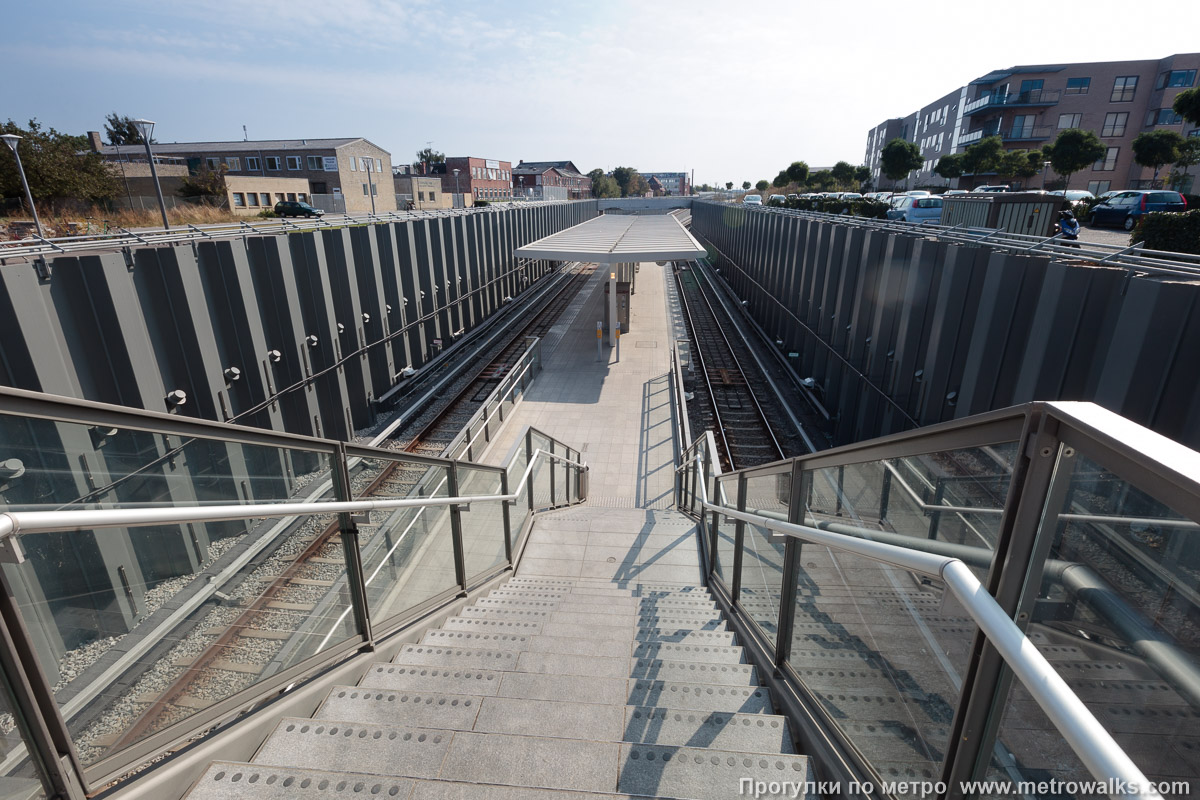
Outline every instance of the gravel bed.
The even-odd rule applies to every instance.
[[[283,602],[292,603],[316,603],[329,591],[330,587],[310,584],[291,584],[277,593],[277,599]]]
[[[248,626],[256,630],[269,631],[293,632],[299,629],[306,619],[307,613],[281,609],[263,609],[255,614]]]
[[[344,576],[346,571],[343,565],[312,563],[306,563],[297,570],[296,577],[311,580],[336,581]]]
[[[257,674],[237,672],[210,668],[205,670],[192,681],[189,686],[189,694],[193,697],[213,703],[218,702],[255,683],[258,678]]]
[[[236,637],[234,644],[223,651],[221,658],[226,661],[257,666],[264,666],[272,660],[282,647],[285,642],[278,640],[257,638],[244,636]]]

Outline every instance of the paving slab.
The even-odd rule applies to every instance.
[[[787,781],[803,784],[814,781],[812,768],[807,757],[795,755],[759,755],[709,749],[630,744],[622,746],[619,788],[623,791],[662,798],[684,798],[698,800],[724,800],[738,795],[740,781],[747,779],[769,783]],[[807,797],[802,790],[796,797]]]
[[[334,687],[314,715],[314,719],[327,720],[352,720],[364,724],[376,724],[405,725],[450,730],[471,730],[480,707],[481,697],[432,691],[382,691],[358,687]]]
[[[255,755],[254,764],[303,768],[318,764],[325,770],[367,773],[381,776],[438,777],[453,736],[449,731],[425,729],[404,726],[372,725],[349,721],[315,720],[284,718]]]
[[[187,796],[191,800],[325,800],[340,793],[358,791],[367,796],[407,798],[417,782],[409,779],[349,772],[340,772],[250,764],[224,761],[215,761],[206,769]]]
[[[681,709],[627,706],[625,712],[624,741],[651,744],[696,747],[712,747],[718,749],[772,754],[796,753],[786,718],[777,715],[710,712]]]
[[[457,780],[556,789],[599,792],[612,792],[617,786],[617,761],[620,754],[620,745],[604,742],[494,734],[460,733],[455,735],[446,755],[442,769],[444,774]]]
[[[620,741],[625,727],[625,711],[623,706],[580,703],[567,700],[552,701],[491,697],[484,701],[474,727],[475,732],[516,734],[521,735],[581,739],[615,742]]]

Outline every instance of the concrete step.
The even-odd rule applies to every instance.
[[[661,659],[676,661],[691,661],[734,664],[747,663],[743,648],[732,646],[677,644],[666,642],[638,642],[633,645],[632,653],[635,658]]]
[[[394,724],[401,720],[408,726],[445,730],[472,730],[481,704],[482,696],[428,691],[387,691],[359,687],[337,686],[332,689],[314,715],[313,720],[352,720],[357,724]]]
[[[736,634],[730,631],[698,631],[681,628],[660,628],[639,628],[635,633],[635,639],[640,642],[661,642],[679,644],[706,644],[732,646],[736,644]]]
[[[773,714],[769,691],[762,687],[732,686],[660,680],[641,680],[635,679],[628,682],[625,704],[634,706],[655,707],[711,712],[763,714]]]
[[[745,779],[767,783],[794,782],[800,791],[794,795],[789,791],[787,796],[806,797],[802,787],[816,779],[808,757],[795,755],[760,755],[712,749],[639,744],[621,745],[621,764],[617,789],[630,794],[697,800],[724,800],[737,795],[739,786]]]
[[[725,621],[711,612],[695,612],[689,609],[667,609],[645,613],[639,615],[611,613],[596,611],[559,611],[555,610],[477,606],[468,606],[460,610],[460,618],[483,620],[505,620],[519,622],[572,624],[584,629],[595,627],[620,627],[628,629],[634,626],[651,627],[685,625],[696,630],[728,630]]]
[[[402,646],[392,661],[396,664],[412,666],[429,666],[451,668],[468,668],[487,669],[497,671],[510,671],[515,669],[519,653],[514,650],[452,646],[416,644]]]
[[[374,664],[359,681],[358,688],[363,689],[408,692],[443,692],[457,694],[488,696],[496,693],[500,684],[501,671],[455,667],[448,668],[388,663]]]
[[[317,763],[330,772],[348,771],[384,776],[435,778],[439,776],[454,735],[449,731],[408,726],[378,725],[347,721],[286,718],[280,722],[254,757],[253,764],[300,768]]]
[[[649,598],[645,599],[631,598],[627,601],[621,598],[609,598],[603,599],[585,595],[571,595],[530,598],[526,597],[498,596],[494,593],[475,601],[474,607],[485,608],[508,608],[524,610],[546,610],[589,613],[605,613],[617,615],[640,615],[656,611],[660,613],[676,612],[717,614],[716,604],[711,601],[659,599]]]
[[[441,627],[445,630],[459,630],[477,632],[503,633],[510,634],[534,634],[542,632],[542,623],[538,622],[509,619],[490,619],[486,618],[457,616],[446,619]]]
[[[650,744],[697,747],[710,747],[718,749],[772,754],[796,752],[786,718],[771,714],[753,714],[710,712],[682,709],[626,706],[623,741]]]
[[[650,680],[681,681],[695,681],[708,684],[716,684],[736,686],[755,686],[759,684],[757,672],[755,666],[740,664],[717,664],[689,661],[669,661],[654,659],[635,659],[632,668],[633,677]]]
[[[559,653],[607,658],[630,657],[633,646],[629,641],[535,635],[522,636],[518,635],[475,634],[461,631],[446,631],[436,630],[427,632],[421,640],[422,644],[508,649],[529,652]]]

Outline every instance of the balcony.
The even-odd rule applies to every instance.
[[[994,121],[986,124],[982,127],[962,135],[959,140],[960,146],[966,146],[975,143],[988,136],[996,135],[999,131],[999,121]]]
[[[1004,142],[1023,141],[1032,141],[1047,140],[1051,138],[1055,129],[1050,126],[1013,126],[1012,128],[1001,131],[1001,135]]]
[[[1027,92],[1013,93],[994,93],[983,96],[967,104],[964,109],[964,116],[970,116],[976,114],[1008,108],[1050,106],[1056,105],[1059,101],[1061,94],[1061,90],[1032,90]]]

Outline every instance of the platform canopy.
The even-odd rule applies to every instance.
[[[675,217],[668,215],[638,216],[604,215],[518,248],[514,254],[519,258],[609,264],[651,261],[696,260],[706,256],[706,251]]]

